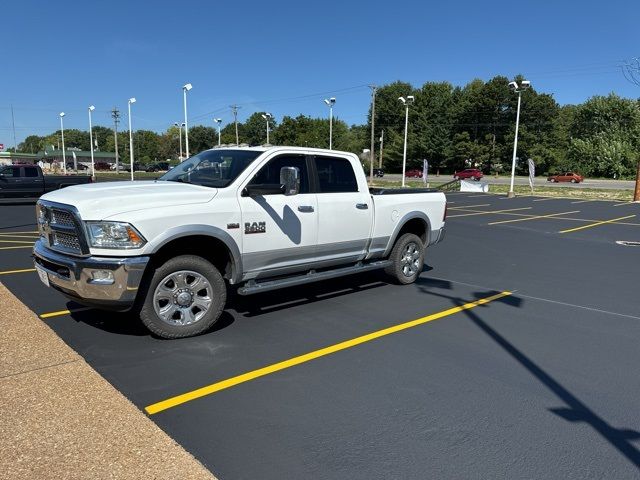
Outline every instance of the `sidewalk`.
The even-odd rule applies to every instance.
[[[215,477],[99,375],[77,354],[0,283],[0,329],[3,333],[0,337],[0,479],[172,479],[215,479]]]

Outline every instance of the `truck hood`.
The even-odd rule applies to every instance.
[[[181,205],[188,205],[209,202],[217,193],[217,189],[184,183],[161,181],[137,181],[131,182],[122,181],[118,182],[109,182],[72,186],[46,194],[41,199],[73,206],[77,208],[83,220],[101,220],[129,212],[146,209],[161,209],[165,207]]]

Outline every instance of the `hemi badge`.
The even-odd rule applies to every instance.
[[[227,229],[236,229],[240,228],[240,227],[239,223],[230,223],[228,224],[227,225]]]

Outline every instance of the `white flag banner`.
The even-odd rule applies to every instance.
[[[429,164],[427,159],[424,159],[423,162],[423,176],[422,174],[423,183],[426,185],[428,181],[428,170]]]
[[[528,159],[529,177],[529,182],[531,190],[533,191],[534,187],[535,169],[535,165],[534,161],[530,158]]]

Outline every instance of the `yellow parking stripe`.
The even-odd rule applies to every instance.
[[[13,243],[24,244],[28,244],[32,245],[36,243],[34,242],[21,241],[9,240],[0,240],[0,243]]]
[[[78,309],[70,310],[64,310],[52,312],[41,314],[38,316],[42,319],[46,319],[60,316],[69,315],[69,314],[83,311],[90,310],[90,307],[83,307]]]
[[[519,222],[533,220],[538,219],[547,218],[576,213],[578,213],[581,211],[569,211],[571,212],[566,212],[551,214],[544,215],[532,216],[526,218],[522,218],[507,220],[500,221],[488,223],[488,225],[495,225],[499,224]]]
[[[14,246],[0,247],[0,250],[18,249],[29,248],[27,249],[32,249],[33,247],[32,245],[29,245],[25,246]]]
[[[559,233],[568,233],[577,231],[598,226],[600,225],[614,223],[618,221],[635,217],[637,215],[631,215],[629,216],[621,217],[609,220],[596,222],[591,224],[578,227],[570,229],[560,231]]]
[[[9,232],[0,232],[0,236],[8,235],[21,234],[33,234],[35,235],[39,233],[36,231],[11,231]]]
[[[523,207],[521,208],[510,209],[491,211],[485,211],[473,213],[460,214],[452,215],[448,215],[447,218],[451,218],[469,216],[479,215],[492,214],[500,214],[500,213],[517,211],[528,210],[532,208],[533,207]]]
[[[15,238],[24,239],[38,240],[38,236],[16,235],[4,235],[0,234],[0,238],[3,239],[11,238],[11,239]]]
[[[325,356],[395,333],[466,310],[485,304],[512,294],[512,292],[505,291],[500,293],[424,317],[380,330],[305,354],[255,370],[164,400],[145,407],[145,411],[151,415],[243,383]]]
[[[36,271],[35,268],[32,268],[28,269],[24,269],[5,271],[0,271],[0,275],[5,275],[21,273],[32,272]]]

